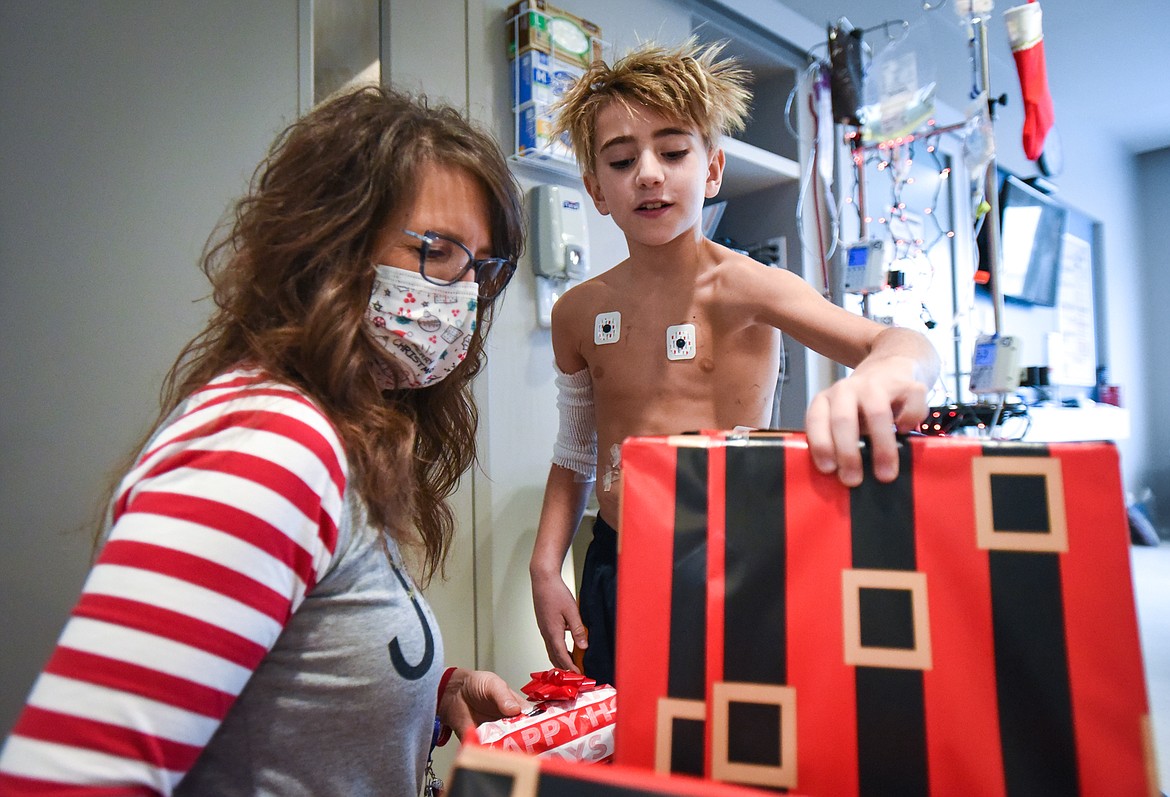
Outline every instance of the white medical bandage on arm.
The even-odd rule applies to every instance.
[[[597,448],[597,434],[592,389],[591,376],[587,368],[572,374],[566,374],[553,364],[557,374],[555,382],[558,389],[559,428],[552,459],[554,464],[572,471],[580,476],[582,481],[594,481],[596,472]]]

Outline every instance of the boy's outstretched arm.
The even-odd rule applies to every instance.
[[[867,435],[872,451],[874,474],[879,481],[890,482],[899,474],[896,432],[906,433],[915,429],[928,412],[928,395],[939,374],[938,354],[922,334],[905,328],[887,327],[874,335],[868,352],[851,373],[814,397],[807,410],[805,425],[811,455],[817,469],[826,474],[835,472],[842,483],[852,488],[861,483],[863,474],[859,444],[861,435]]]
[[[899,472],[896,433],[913,431],[928,412],[927,396],[938,378],[940,357],[923,334],[906,328],[886,327],[829,302],[807,282],[787,270],[758,267],[746,260],[732,261],[721,288],[725,297],[737,297],[741,314],[754,314],[813,350],[854,370],[814,397],[805,414],[805,429],[813,462],[821,473],[835,474],[844,485],[855,488],[862,480],[860,441],[863,434],[870,439],[876,478],[891,482]]]
[[[565,630],[570,632],[577,647],[587,647],[587,638],[574,595],[562,578],[562,566],[576,531],[581,521],[593,481],[584,481],[572,470],[553,464],[548,477],[536,539],[530,563],[530,579],[537,622],[552,665],[567,670],[580,671],[573,663],[565,641]]]

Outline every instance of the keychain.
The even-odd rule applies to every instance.
[[[439,717],[436,714],[431,744],[425,768],[422,797],[441,797],[446,783],[435,774],[433,764],[433,755],[435,748],[446,744],[450,734],[450,729],[443,726]],[[441,683],[440,694],[445,687],[447,675],[455,669],[449,667]]]
[[[445,785],[443,780],[437,777],[434,771],[432,760],[428,757],[425,773],[425,783],[423,791],[423,797],[441,797]]]

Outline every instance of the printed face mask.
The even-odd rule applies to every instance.
[[[476,311],[478,300],[477,283],[466,281],[446,286],[433,285],[416,272],[378,264],[366,318],[373,335],[401,369],[391,371],[375,364],[375,377],[383,390],[401,387],[421,387],[441,381],[464,359],[476,327]]]

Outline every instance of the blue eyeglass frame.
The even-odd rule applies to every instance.
[[[473,270],[481,299],[490,300],[499,295],[507,286],[516,270],[516,263],[505,258],[492,258],[476,259],[471,251],[461,241],[429,229],[422,234],[403,228],[404,233],[422,241],[419,257],[419,274],[427,281],[435,285],[450,286],[461,280],[469,270]],[[427,275],[425,266],[428,248],[435,240],[440,240],[456,245],[465,252],[468,258],[468,263],[452,280],[442,280],[433,278]],[[480,278],[481,271],[489,267],[493,268],[492,277],[502,274],[498,288],[488,293],[485,289],[485,284]]]

